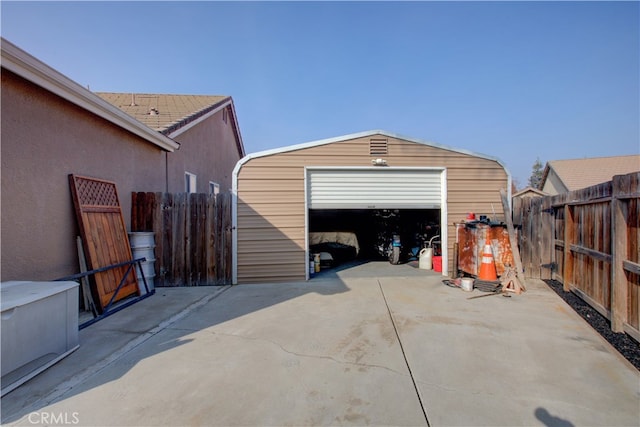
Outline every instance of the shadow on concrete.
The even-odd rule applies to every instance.
[[[426,274],[410,265],[390,265],[387,261],[371,262],[357,261],[319,274],[309,281],[216,287],[157,288],[155,295],[122,310],[82,330],[80,337],[80,348],[65,359],[2,398],[2,423],[9,423],[24,419],[27,424],[29,414],[39,411],[54,403],[63,401],[122,378],[135,366],[144,360],[191,342],[193,333],[266,309],[311,293],[326,296],[349,292],[343,278],[375,278]],[[299,244],[280,232],[271,224],[267,224],[269,230],[276,230],[275,234],[251,236],[266,247],[272,244],[285,249],[291,254],[304,250]],[[270,256],[262,257],[256,256],[257,264],[253,266],[254,270],[278,268],[278,264]],[[172,330],[161,344],[146,345],[143,351],[133,351],[167,328]],[[181,329],[171,327],[174,323],[189,316],[189,327]],[[291,319],[282,319],[282,323],[298,321],[292,313]],[[266,222],[263,216],[258,221]]]
[[[574,424],[569,421],[553,415],[549,413],[547,409],[538,406],[534,412],[536,418],[546,426],[549,427],[574,427]]]
[[[44,372],[2,397],[2,424],[23,420],[29,424],[28,415],[38,412],[52,403],[65,400],[94,388],[117,380],[143,360],[189,343],[194,340],[186,336],[194,333],[193,329],[178,330],[174,328],[169,340],[163,341],[161,346],[151,346],[143,352],[132,351],[179,320],[191,315],[197,316],[197,330],[205,329],[282,303],[310,293],[321,295],[332,295],[349,291],[344,282],[333,278],[303,282],[250,285],[200,287],[156,288],[156,294],[122,310],[80,331],[80,348]],[[127,354],[126,367],[118,365],[117,369],[104,369],[111,366]],[[133,354],[143,356],[136,360],[130,359]],[[95,385],[95,378],[100,378],[100,383]],[[86,387],[90,381],[92,386]]]

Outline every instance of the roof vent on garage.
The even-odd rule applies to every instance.
[[[370,156],[384,155],[388,154],[388,141],[385,137],[384,139],[380,138],[370,138]]]

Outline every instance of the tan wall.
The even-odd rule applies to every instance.
[[[560,179],[554,171],[550,170],[542,190],[550,195],[555,195],[565,193],[569,191],[562,183]]]
[[[2,135],[1,160],[1,280],[49,280],[78,272],[75,239],[77,228],[68,182],[68,174],[72,173],[110,180],[116,183],[125,220],[129,229],[132,191],[165,191],[165,153],[157,147],[51,94],[3,69],[1,78],[2,84],[1,122]]]
[[[185,192],[185,171],[197,175],[197,192],[208,193],[210,180],[220,184],[220,191],[225,192],[230,190],[232,186],[232,175],[233,169],[241,156],[238,151],[232,121],[228,118],[225,123],[222,109],[212,116],[181,134],[173,139],[181,144],[180,149],[169,155],[169,175],[170,185],[169,192]]]
[[[443,167],[447,168],[448,228],[449,269],[451,269],[451,256],[455,239],[454,223],[466,218],[468,211],[494,218],[493,209],[499,217],[504,218],[499,190],[508,188],[508,176],[503,167],[495,161],[407,141],[381,136],[388,139],[389,154],[382,156],[369,156],[369,141],[372,136],[350,140],[252,159],[243,165],[238,174],[238,216],[237,220],[238,250],[237,254],[238,270],[238,283],[263,282],[286,280],[304,280],[306,272],[305,253],[305,229],[304,166],[371,166],[371,157],[382,157],[386,159],[389,167]]]

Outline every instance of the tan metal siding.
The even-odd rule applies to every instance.
[[[306,273],[305,251],[304,166],[371,166],[371,159],[378,157],[386,159],[389,167],[443,167],[447,169],[447,189],[449,270],[455,237],[455,228],[453,224],[465,218],[468,212],[502,218],[502,207],[499,192],[500,188],[507,188],[507,173],[497,161],[381,135],[372,135],[366,137],[343,141],[250,159],[241,168],[238,174],[238,198],[237,221],[238,245],[238,283],[272,282],[290,280],[304,280]],[[383,156],[370,156],[369,151],[370,138],[388,138],[388,154]]]

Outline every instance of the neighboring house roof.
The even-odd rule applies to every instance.
[[[236,137],[238,150],[241,158],[245,155],[231,96],[226,96],[163,94],[126,93],[95,92],[98,96],[149,127],[169,137],[174,138],[193,126],[224,108],[229,107]]]
[[[543,191],[529,186],[513,194],[513,198],[520,197],[542,197],[548,195],[547,193]]]
[[[179,144],[167,136],[157,132],[115,107],[98,96],[14,45],[5,39],[1,37],[1,67],[86,110],[142,138],[166,151],[171,152],[179,148]]]
[[[539,187],[540,189],[544,188],[544,185],[551,170],[556,174],[568,191],[572,191],[592,186],[612,180],[613,176],[627,174],[633,172],[640,171],[640,155],[629,155],[625,156],[619,156],[561,160],[556,160],[547,162]]]

